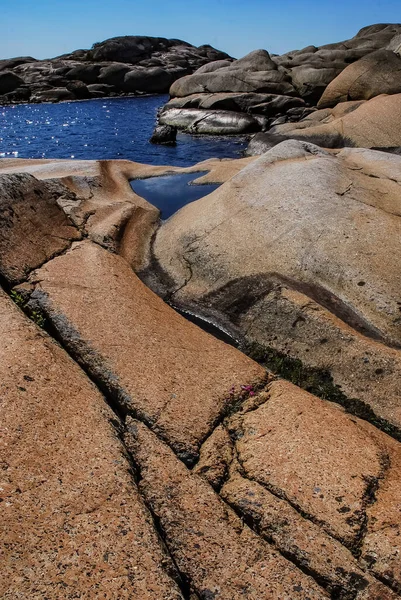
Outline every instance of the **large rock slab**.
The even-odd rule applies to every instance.
[[[171,279],[170,288],[175,302],[234,328],[238,334],[296,359],[300,358],[309,366],[331,373],[335,381],[349,397],[361,400],[365,405],[358,414],[373,420],[375,415],[400,431],[401,420],[399,383],[401,374],[400,349],[389,349],[384,343],[400,346],[399,293],[399,252],[400,204],[399,187],[401,160],[398,156],[366,150],[344,150],[336,156],[301,142],[289,141],[276,147],[248,166],[212,194],[182,209],[160,228],[155,239],[154,250],[155,258]]]
[[[336,157],[314,146],[295,141],[289,141],[281,144],[252,163],[210,195],[182,209],[159,228],[154,248],[156,258],[181,289],[174,299],[196,299],[240,277],[276,273],[299,283],[305,290],[314,288],[316,299],[320,296],[327,306],[332,296],[331,308],[336,313],[341,312],[340,305],[344,301],[343,314],[350,310],[364,319],[370,331],[396,343],[401,343],[398,298],[400,283],[398,266],[400,249],[398,242],[401,209],[398,182],[401,178],[401,161],[399,157],[377,152],[367,153],[364,169],[356,164],[365,157],[358,150],[345,152]],[[189,280],[189,264],[192,270]]]
[[[123,259],[90,242],[85,242],[74,246],[70,252],[50,262],[34,274],[34,281],[39,281],[31,300],[43,310],[65,344],[76,358],[115,399],[124,411],[132,412],[146,422],[168,442],[182,458],[190,462],[197,458],[198,448],[211,429],[235,400],[234,390],[241,392],[241,385],[254,385],[264,380],[265,370],[235,349],[205,333],[179,315],[156,296],[140,281]]]
[[[173,568],[135,485],[128,458],[114,426],[116,419],[100,393],[79,368],[58,345],[26,318],[0,290],[0,338],[1,442],[0,446],[1,474],[0,492],[2,509],[0,542],[2,558],[0,596],[6,600],[28,597],[32,600],[81,597],[117,599],[137,597],[158,600],[180,600],[182,596],[177,586],[168,574]]]
[[[252,133],[261,129],[261,125],[253,116],[237,112],[223,110],[185,109],[170,108],[163,111],[159,118],[160,124],[173,126],[187,131],[191,133],[215,134],[222,135]]]
[[[329,598],[328,594],[311,578],[303,573],[245,526],[201,478],[190,472],[162,442],[141,423],[130,420],[125,438],[127,446],[139,468],[141,479],[140,484],[141,490],[158,518],[171,553],[180,571],[186,576],[191,588],[199,598],[211,598],[230,600],[249,598],[284,599],[282,600]]]
[[[0,175],[0,275],[10,284],[14,284],[24,279],[32,270],[69,247],[72,240],[80,239],[81,235],[56,202],[58,197],[69,190],[61,190],[58,186],[41,182],[31,175],[27,174]]]

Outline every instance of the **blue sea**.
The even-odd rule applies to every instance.
[[[168,101],[168,96],[155,96],[109,99],[101,99],[53,104],[31,104],[0,107],[0,157],[39,158],[112,159],[127,159],[143,163],[188,166],[212,157],[239,158],[246,146],[247,140],[243,137],[194,136],[183,134],[177,135],[177,147],[153,145],[148,142],[153,130],[158,109]]]

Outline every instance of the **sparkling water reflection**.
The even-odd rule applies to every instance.
[[[148,141],[152,133],[158,108],[167,101],[168,96],[152,96],[131,98],[105,99],[54,104],[34,104],[0,107],[0,157],[39,158],[114,159],[127,159],[143,163],[188,166],[211,157],[226,158],[238,158],[246,145],[246,139],[242,137],[201,137],[179,134],[177,147],[151,145]]]

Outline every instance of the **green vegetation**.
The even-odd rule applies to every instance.
[[[37,325],[42,329],[45,327],[46,321],[45,317],[41,310],[29,305],[29,298],[26,297],[21,293],[13,289],[10,294],[11,298],[20,309],[24,311],[27,316]]]
[[[264,346],[256,342],[245,344],[239,349],[251,358],[275,374],[287,380],[312,394],[329,401],[334,402],[344,407],[346,411],[373,424],[396,439],[401,441],[401,431],[389,422],[377,416],[371,408],[359,399],[347,397],[339,386],[335,384],[330,372],[326,370],[305,366],[301,360],[291,357],[268,346]]]

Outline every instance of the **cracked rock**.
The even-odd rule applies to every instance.
[[[126,444],[139,470],[141,491],[160,524],[167,545],[180,571],[200,598],[206,600],[211,598],[229,600],[258,598],[290,600],[301,599],[321,599],[329,597],[323,589],[244,525],[240,521],[202,478],[190,472],[164,444],[142,423],[128,419],[128,430],[125,437]]]
[[[125,412],[132,412],[146,422],[186,460],[191,463],[197,458],[199,446],[235,399],[231,390],[241,391],[241,385],[257,384],[266,378],[265,370],[237,350],[214,338],[186,320],[169,307],[140,281],[123,259],[86,240],[76,245],[65,255],[50,262],[34,274],[34,280],[39,282],[30,301],[43,310],[69,351],[114,398]]]
[[[182,600],[181,592],[169,574],[175,570],[158,537],[151,518],[141,499],[133,479],[127,455],[112,423],[115,417],[102,396],[79,368],[58,345],[26,318],[0,290],[0,394],[1,398],[0,491],[1,520],[0,551],[2,558],[0,595],[3,600],[56,598],[71,599],[76,597],[117,599]]]

